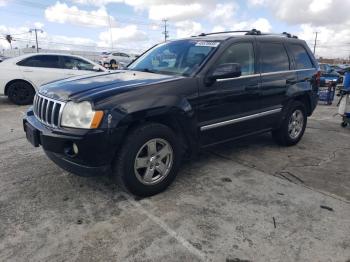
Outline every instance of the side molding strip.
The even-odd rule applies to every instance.
[[[269,115],[278,113],[282,111],[282,108],[277,108],[279,109],[275,109],[259,113],[242,117],[229,120],[212,124],[203,126],[201,127],[200,128],[201,131],[204,131],[216,128],[241,122],[257,118]]]

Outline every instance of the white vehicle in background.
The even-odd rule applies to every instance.
[[[107,68],[113,68],[117,69],[126,67],[129,64],[135,59],[135,56],[130,55],[125,53],[119,52],[103,52],[100,56],[99,63],[103,66]]]
[[[100,72],[108,72],[108,70],[101,66],[85,58],[73,55],[57,54],[50,54],[41,53],[37,54],[30,54],[8,59],[0,63],[0,95],[7,95],[11,101],[16,104],[21,105],[31,104],[36,91],[41,85],[54,81],[70,77]]]

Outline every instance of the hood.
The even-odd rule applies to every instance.
[[[69,78],[44,85],[39,89],[39,93],[45,96],[56,100],[65,101],[70,100],[77,101],[88,100],[90,101],[97,97],[110,96],[129,91],[129,90],[142,87],[143,86],[184,78],[180,76],[173,76],[136,71],[126,70],[122,70],[114,73],[92,75],[81,77],[77,77]]]

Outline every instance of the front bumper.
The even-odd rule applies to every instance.
[[[104,175],[111,172],[111,164],[120,145],[123,136],[125,132],[124,128],[112,130],[102,129],[91,130],[75,129],[55,129],[44,125],[36,119],[31,108],[23,120],[23,126],[29,140],[36,146],[41,146],[49,158],[60,167],[70,172],[80,176],[89,176]],[[74,153],[73,144],[78,148],[78,153]]]

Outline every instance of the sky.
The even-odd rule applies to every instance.
[[[169,40],[196,35],[203,32],[211,32],[229,30],[248,30],[254,28],[266,32],[281,33],[285,31],[294,34],[303,39],[313,48],[315,37],[315,32],[318,32],[316,55],[331,58],[348,58],[350,54],[350,0],[217,0],[69,0],[0,0],[0,49],[7,49],[11,47],[4,38],[6,34],[11,34],[15,40],[12,45],[19,48],[36,44],[34,33],[29,33],[29,29],[36,28],[44,30],[38,34],[40,47],[53,49],[102,51],[117,50],[138,53],[164,40],[164,24],[162,20],[168,19]]]

